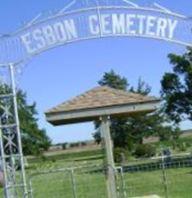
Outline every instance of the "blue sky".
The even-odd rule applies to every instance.
[[[76,43],[60,47],[46,52],[36,57],[26,66],[22,75],[18,77],[19,83],[19,87],[27,92],[29,102],[36,101],[39,114],[39,123],[41,127],[46,128],[48,134],[54,143],[68,141],[84,140],[91,139],[94,128],[91,123],[53,127],[45,121],[44,113],[43,112],[50,108],[87,90],[97,86],[97,81],[102,78],[103,73],[112,69],[121,75],[125,76],[131,85],[136,85],[139,77],[146,81],[152,88],[152,95],[159,96],[160,86],[160,80],[165,72],[171,71],[171,66],[167,57],[167,53],[176,53],[181,54],[185,51],[184,47],[174,44],[158,41],[134,38],[106,38]],[[37,1],[27,0],[0,0],[0,33],[7,33],[15,31],[25,23],[34,17],[40,12],[47,13],[61,9],[65,4],[65,0],[41,0]],[[165,0],[160,0],[155,1],[177,12],[190,16],[192,12],[192,2],[185,0],[181,1]],[[142,5],[150,5],[153,1],[136,0],[132,2]],[[187,122],[182,124],[182,128],[192,128],[191,123]]]

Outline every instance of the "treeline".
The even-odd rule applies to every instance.
[[[72,148],[75,148],[88,146],[92,146],[94,142],[90,141],[77,141],[79,142],[74,142],[68,143],[70,142],[59,143],[51,146],[54,148],[55,146],[56,150],[58,148],[62,148],[64,150]]]
[[[111,119],[111,133],[115,149],[114,151],[116,159],[124,158],[128,155],[133,155],[137,157],[150,157],[156,155],[156,147],[150,144],[143,144],[143,139],[152,136],[160,137],[159,138],[161,142],[167,141],[171,141],[174,146],[177,147],[177,145],[181,146],[178,141],[181,131],[179,127],[181,122],[187,119],[192,121],[192,50],[188,49],[184,55],[169,54],[170,63],[173,65],[172,72],[165,73],[161,81],[161,89],[160,93],[162,100],[161,108],[154,113],[149,114],[143,113],[132,115],[126,118],[115,118]],[[130,86],[127,78],[119,75],[112,70],[110,72],[106,72],[98,83],[100,86],[106,85],[110,87],[144,95],[149,95],[151,92],[151,87],[145,82],[140,79],[139,78],[137,87]],[[99,128],[99,123],[95,123],[95,127],[96,131],[94,135],[95,141],[100,144],[101,138]]]

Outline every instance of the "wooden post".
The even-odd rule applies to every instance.
[[[100,128],[102,137],[103,138],[106,155],[107,167],[107,176],[106,174],[107,184],[108,198],[117,198],[116,188],[115,175],[115,167],[113,154],[113,150],[112,141],[110,133],[110,121],[108,116],[102,116],[101,119],[101,124]]]

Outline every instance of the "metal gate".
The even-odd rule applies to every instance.
[[[34,198],[63,198],[61,197],[68,198],[86,198],[84,197],[91,198],[107,198],[107,193],[105,177],[102,167],[81,167],[79,168],[75,168],[51,170],[38,172],[34,173],[30,178],[29,189],[30,187],[29,197]]]

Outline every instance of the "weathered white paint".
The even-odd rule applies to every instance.
[[[34,54],[49,48],[55,46],[68,42],[75,40],[82,38],[80,34],[82,26],[85,29],[84,34],[85,37],[93,37],[102,35],[105,36],[110,35],[117,36],[115,35],[130,36],[137,36],[150,37],[164,39],[174,39],[175,33],[178,23],[176,19],[158,17],[158,16],[136,14],[114,13],[110,13],[104,14],[104,13],[99,15],[93,14],[86,16],[84,20],[85,24],[79,24],[78,20],[72,19],[72,18],[59,21],[52,22],[49,24],[44,24],[26,32],[20,36],[20,38],[26,49],[28,54]]]
[[[126,14],[122,13],[118,14],[117,13],[114,13],[110,14],[101,14],[100,17],[96,15],[90,15],[89,18],[89,29],[91,34],[99,34],[100,30],[100,25],[101,27],[101,31],[103,35],[112,34],[117,35],[115,34],[140,35],[173,39],[176,28],[178,24],[178,21],[174,19],[158,17],[158,16],[130,14]]]
[[[58,45],[56,44],[62,43],[66,41],[69,41],[73,39],[78,38],[77,28],[73,19],[68,19],[70,20],[63,20],[65,21],[58,22],[48,25],[44,25],[38,28],[33,29],[33,30],[21,35],[21,39],[28,53],[32,54],[37,52],[49,46]]]

